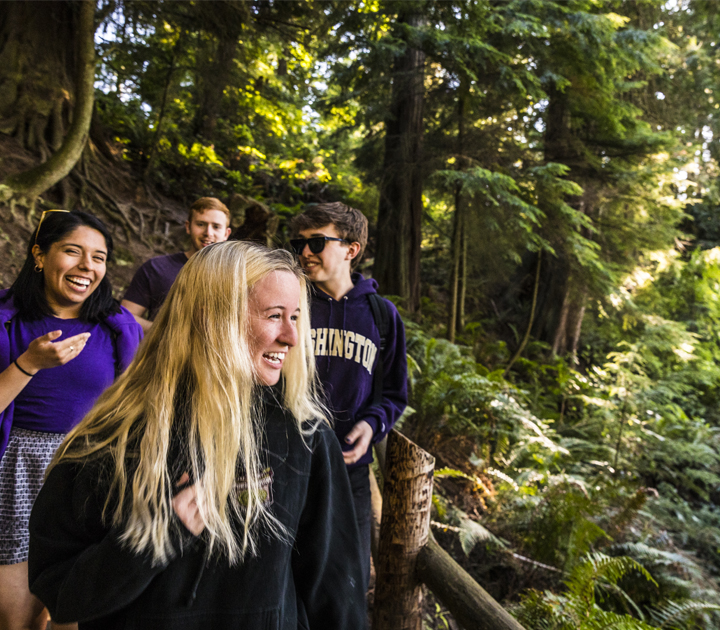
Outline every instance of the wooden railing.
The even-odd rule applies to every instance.
[[[387,439],[387,453],[382,447],[376,451],[383,474],[383,490],[381,495],[375,478],[371,475],[371,489],[373,493],[373,557],[376,570],[376,580],[372,630],[422,630],[422,584],[426,585],[466,630],[524,630],[522,626],[437,544],[430,532],[430,512],[433,486],[434,458],[394,429]]]

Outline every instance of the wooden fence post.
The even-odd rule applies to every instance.
[[[431,534],[427,543],[418,555],[416,569],[418,577],[448,609],[459,624],[469,630],[524,630],[523,626],[503,608],[445,551],[439,545]]]
[[[372,468],[369,469],[369,475],[371,494],[371,554],[374,566],[377,567],[379,554],[380,527],[382,515],[382,495],[376,478]]]
[[[373,565],[377,568],[378,560],[380,533],[380,526],[382,514],[382,494],[372,467],[370,467],[369,471],[371,494],[371,553],[373,561]],[[384,480],[385,472],[385,468],[387,444],[387,435],[382,440],[374,445],[374,452],[381,476]]]
[[[373,630],[422,630],[421,603],[422,591],[415,569],[417,555],[428,539],[435,458],[393,429],[389,435],[383,492],[382,520],[381,525],[373,617]]]

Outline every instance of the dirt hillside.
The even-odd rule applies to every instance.
[[[105,150],[102,155],[91,142],[81,161],[68,178],[44,195],[36,204],[34,209],[9,204],[0,189],[0,289],[11,285],[23,263],[29,238],[36,227],[42,210],[59,207],[83,210],[99,217],[110,227],[115,246],[115,260],[107,269],[116,297],[120,298],[129,283],[136,268],[150,257],[179,250],[186,246],[184,226],[187,211],[183,205],[158,194],[140,181],[123,161]],[[13,138],[0,134],[0,182],[8,175],[28,168],[37,163],[37,159],[21,147]]]

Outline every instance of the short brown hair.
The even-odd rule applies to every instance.
[[[201,214],[208,210],[215,210],[223,212],[227,216],[228,227],[230,227],[231,221],[231,217],[230,212],[226,205],[224,204],[218,199],[214,197],[203,197],[194,202],[190,208],[188,216],[188,221],[192,221],[194,211]]]
[[[361,211],[340,202],[333,203],[326,203],[310,206],[302,213],[293,218],[290,225],[292,234],[296,235],[303,230],[322,227],[329,224],[334,225],[340,237],[350,242],[356,242],[360,244],[360,251],[351,263],[352,270],[360,263],[367,244],[368,236],[368,221]]]

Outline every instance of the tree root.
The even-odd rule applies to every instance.
[[[92,206],[96,204],[92,203],[86,203],[86,196],[85,191],[91,192],[97,200],[97,204],[103,209],[107,216],[122,228],[127,242],[131,242],[133,233],[137,233],[135,228],[123,213],[115,210],[117,204],[112,196],[101,188],[90,179],[85,177],[76,170],[70,174],[78,180],[80,187],[80,197],[83,206]]]
[[[137,236],[144,245],[153,251],[154,245],[144,236],[144,216],[142,212],[131,204],[126,204],[118,201],[108,192],[90,178],[84,178],[86,183],[103,198],[111,204],[117,212],[110,211],[106,208],[110,215],[114,219]],[[134,209],[140,217],[140,228],[132,221],[129,212]]]

